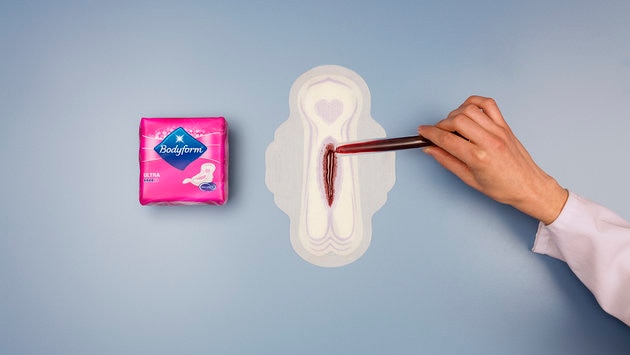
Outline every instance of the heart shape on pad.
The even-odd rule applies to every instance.
[[[316,112],[325,122],[331,123],[337,119],[343,112],[344,105],[340,100],[336,99],[331,100],[321,99],[315,105]]]

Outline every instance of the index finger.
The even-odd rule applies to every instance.
[[[422,125],[418,127],[418,133],[425,138],[431,141],[438,147],[465,163],[469,161],[472,156],[471,147],[472,143],[465,138],[461,136],[439,127],[427,125]]]

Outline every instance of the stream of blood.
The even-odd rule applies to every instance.
[[[335,152],[335,148],[334,144],[330,143],[326,145],[322,163],[323,164],[322,168],[325,194],[329,207],[333,205],[335,194],[335,180],[337,173],[337,157]]]

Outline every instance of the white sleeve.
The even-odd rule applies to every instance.
[[[605,311],[618,318],[630,326],[630,224],[613,212],[602,206],[571,192],[560,215],[554,222],[546,226],[541,222],[538,229],[533,249],[534,252],[548,255],[566,262],[571,269],[594,295],[600,305]]]

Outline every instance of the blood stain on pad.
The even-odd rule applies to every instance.
[[[207,118],[142,118],[140,124],[140,149],[139,153],[140,167],[140,183],[139,198],[141,205],[185,205],[200,204],[223,205],[228,199],[228,125],[223,117],[209,117]]]
[[[334,146],[346,142],[384,137],[386,131],[370,116],[370,92],[365,82],[358,74],[344,67],[329,65],[314,68],[301,75],[292,85],[289,97],[290,117],[276,129],[273,143],[268,146],[266,153],[266,185],[273,194],[275,204],[290,217],[289,231],[291,244],[298,255],[312,264],[325,267],[334,267],[346,265],[360,258],[367,250],[371,242],[373,214],[384,205],[388,193],[395,181],[395,153],[389,152],[374,154],[334,156]]]

